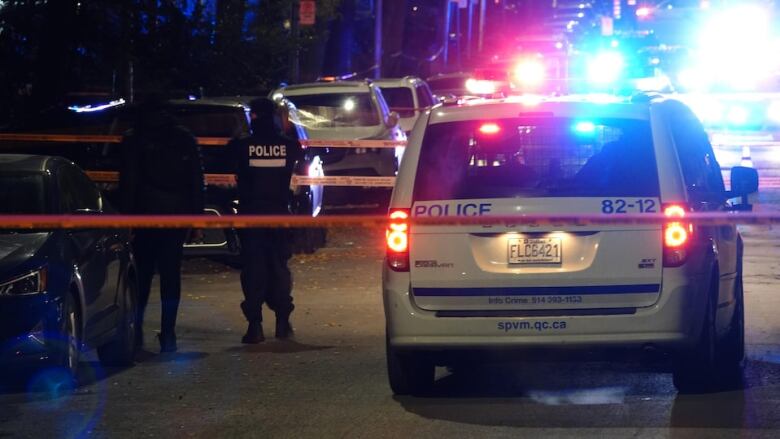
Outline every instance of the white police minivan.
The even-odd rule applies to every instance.
[[[691,111],[678,101],[645,95],[632,100],[605,102],[573,97],[533,100],[518,98],[481,102],[455,107],[435,107],[420,118],[415,127],[400,170],[390,206],[383,290],[387,329],[387,357],[390,385],[396,394],[423,392],[433,384],[435,365],[445,365],[459,353],[478,358],[481,352],[527,348],[632,348],[660,350],[674,355],[674,384],[683,391],[707,388],[740,375],[744,354],[744,315],[742,285],[742,240],[734,225],[705,226],[685,222],[689,212],[749,210],[746,200],[736,205],[727,202],[758,190],[758,175],[752,168],[731,169],[731,192],[725,189],[721,172],[704,129]],[[445,216],[500,216],[539,214],[582,214],[582,224],[472,225],[415,224],[414,218]],[[589,223],[586,218],[665,213],[668,223]]]

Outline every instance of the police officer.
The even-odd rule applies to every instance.
[[[239,199],[239,214],[285,215],[290,213],[289,207],[291,199],[290,182],[295,162],[303,157],[303,152],[300,143],[281,134],[282,122],[278,105],[270,99],[260,98],[250,102],[250,111],[252,135],[232,140],[229,146],[237,171]],[[241,308],[248,322],[248,329],[242,339],[242,343],[255,344],[264,341],[261,307],[264,302],[276,313],[275,338],[284,339],[292,335],[289,317],[294,308],[291,294],[292,278],[287,263],[292,254],[290,230],[279,228],[243,229],[238,232],[241,242],[242,264],[241,283],[245,299],[241,304]]]
[[[165,110],[162,97],[152,96],[138,108],[138,118],[133,128],[125,134],[122,146],[122,163],[120,175],[120,208],[124,214],[202,214],[205,200],[205,188],[201,154],[195,137],[185,128],[179,125],[171,114]],[[175,328],[181,293],[181,266],[183,247],[187,232],[183,229],[140,229],[135,231],[132,243],[136,262],[139,287],[139,299],[136,340],[140,347],[143,339],[141,330],[155,269],[159,272],[162,315],[159,339],[161,352],[172,352],[177,350]]]

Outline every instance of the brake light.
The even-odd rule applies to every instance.
[[[482,124],[479,128],[479,131],[481,134],[490,135],[496,134],[500,132],[500,127],[498,124],[494,123],[484,123],[486,124]]]
[[[693,232],[693,227],[691,223],[683,221],[686,215],[687,209],[685,206],[677,204],[671,204],[664,207],[664,214],[668,220],[664,225],[663,232],[664,254],[664,266],[671,267],[681,266],[685,261],[687,257],[687,244]]]
[[[387,261],[389,268],[395,271],[403,272],[409,270],[409,255],[408,251],[409,247],[409,209],[391,209],[389,215],[389,220],[386,232],[387,254]]]

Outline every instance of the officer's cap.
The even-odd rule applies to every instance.
[[[274,101],[268,98],[263,97],[263,98],[254,99],[249,103],[250,107],[250,111],[255,114],[259,118],[268,117],[273,115],[276,111],[277,105]]]

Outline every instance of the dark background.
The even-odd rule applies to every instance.
[[[151,89],[168,91],[171,95],[259,95],[282,82],[305,82],[324,75],[344,75],[354,73],[360,78],[375,75],[374,42],[375,15],[379,0],[317,0],[317,23],[313,26],[297,26],[298,0],[0,0],[0,123],[55,105],[70,104],[76,99],[120,97],[130,100]],[[472,33],[468,33],[468,10],[446,0],[384,0],[382,76],[389,77],[411,74],[423,77],[436,72],[461,70],[490,55],[519,34],[552,32],[547,22],[558,11],[580,0],[499,0],[486,2],[483,51],[477,48],[479,1],[472,0]],[[614,0],[590,0],[582,29],[594,28],[597,15],[610,13]],[[626,5],[626,17],[632,16]]]

